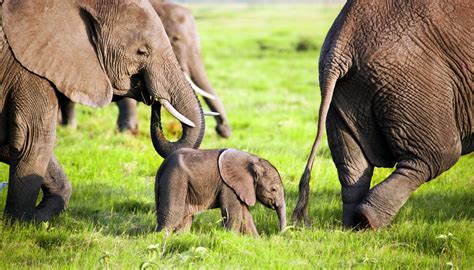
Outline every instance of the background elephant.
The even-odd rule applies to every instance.
[[[168,36],[177,59],[183,71],[186,75],[194,89],[199,93],[203,94],[204,99],[211,111],[219,114],[214,116],[217,124],[216,130],[219,135],[224,138],[228,138],[231,134],[231,128],[229,124],[223,104],[217,94],[214,90],[207,76],[202,58],[199,36],[193,15],[191,11],[185,7],[164,1],[154,0],[150,0],[151,3],[161,20]],[[138,124],[137,101],[125,98],[117,102],[119,113],[117,124],[119,131],[124,131],[128,130],[133,134],[138,134]],[[76,126],[75,112],[73,103],[66,99],[61,105],[62,124]]]
[[[300,183],[299,201],[292,217],[297,221],[305,220],[309,224],[308,216],[309,178],[317,148],[322,138],[326,118],[329,145],[342,187],[343,215],[343,225],[351,227],[361,223],[376,229],[390,223],[414,190],[453,166],[462,155],[472,152],[474,148],[474,109],[473,105],[474,77],[474,37],[473,2],[468,0],[404,1],[394,4],[386,2],[360,1],[348,1],[330,29],[321,51],[319,69],[322,100],[316,140]],[[374,167],[392,167],[396,165],[395,171],[381,183],[369,190]]]
[[[254,235],[258,235],[257,231],[248,207],[253,206],[257,200],[266,206],[277,211],[281,231],[286,227],[286,211],[283,185],[279,174],[275,167],[265,160],[245,152],[233,149],[207,150],[180,149],[165,160],[157,173],[155,185],[155,195],[158,225],[157,230],[166,229],[170,231],[189,230],[194,214],[205,209],[220,208],[225,228],[238,232]]]
[[[164,157],[181,147],[199,147],[204,133],[203,114],[198,100],[182,73],[160,20],[150,3],[145,1],[77,0],[15,1],[5,0],[2,5],[3,17],[3,30],[1,43],[0,94],[0,161],[10,165],[9,182],[5,214],[7,218],[23,220],[47,220],[56,215],[66,207],[72,189],[63,170],[53,154],[55,140],[58,105],[58,96],[64,96],[75,102],[96,107],[108,105],[114,96],[127,96],[152,105],[152,141],[157,151]],[[160,109],[162,105],[183,123],[183,136],[179,141],[171,143],[165,139],[160,127]],[[43,191],[43,199],[37,207],[36,201],[41,187]]]

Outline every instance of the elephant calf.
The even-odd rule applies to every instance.
[[[275,167],[265,160],[245,152],[233,149],[206,150],[180,149],[168,157],[162,164],[157,173],[155,185],[155,196],[158,222],[157,231],[165,230],[170,231],[182,231],[189,230],[195,213],[207,209],[220,208],[223,219],[223,226],[227,229],[257,236],[258,234],[248,207],[253,206],[257,199],[266,206],[277,211],[281,231],[286,225],[286,210],[283,185],[279,174]]]

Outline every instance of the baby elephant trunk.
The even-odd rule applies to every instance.
[[[277,216],[278,215],[280,231],[283,231],[286,227],[286,207],[285,202],[283,202],[274,208],[277,212]]]

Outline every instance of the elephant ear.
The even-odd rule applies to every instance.
[[[17,61],[28,70],[51,81],[59,91],[73,101],[86,105],[97,107],[103,106],[111,102],[113,94],[111,84],[98,59],[96,51],[92,41],[95,37],[92,36],[90,31],[93,27],[91,9],[87,7],[81,7],[75,0],[43,0],[39,1],[25,0],[5,0],[3,4],[3,25],[7,40]]]
[[[227,149],[220,154],[218,161],[219,172],[224,182],[235,192],[242,202],[249,206],[255,205],[256,199],[254,175],[252,167],[254,163],[259,159],[245,152],[234,149]]]

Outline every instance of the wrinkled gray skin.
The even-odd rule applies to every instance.
[[[155,0],[151,0],[152,5],[162,21],[166,32],[170,40],[173,50],[182,69],[187,76],[199,87],[215,97],[215,99],[203,97],[211,111],[219,113],[215,118],[217,124],[216,129],[217,133],[223,138],[227,138],[231,136],[231,128],[228,121],[224,107],[208,78],[206,72],[202,58],[199,38],[197,29],[194,18],[190,10],[179,5],[163,1]],[[119,115],[117,121],[117,126],[119,131],[129,131],[133,134],[138,134],[138,123],[137,102],[132,99],[125,98],[117,102],[119,110]],[[77,123],[75,118],[74,103],[70,102],[65,102],[61,107],[62,125],[68,125],[76,127]]]
[[[225,228],[233,231],[253,235],[258,235],[254,222],[248,208],[254,205],[257,200],[266,206],[276,210],[279,218],[280,230],[286,227],[286,213],[283,184],[277,170],[267,161],[258,157],[245,152],[233,149],[207,150],[180,149],[167,158],[163,163],[157,173],[155,185],[155,196],[157,213],[158,231],[165,229],[170,232],[177,231],[185,231],[190,229],[194,214],[207,209],[220,208],[223,219],[223,224]]]
[[[474,82],[474,30],[474,3],[470,0],[408,1],[363,1],[348,1],[330,29],[321,51],[319,69],[322,100],[317,137],[300,184],[299,200],[293,214],[293,219],[298,222],[304,220],[308,226],[309,178],[317,147],[321,141],[326,121],[329,146],[342,188],[343,214],[343,224],[348,227],[361,226],[376,229],[389,224],[412,193],[422,184],[436,177],[453,166],[462,155],[472,152],[474,148]],[[390,167],[396,166],[394,172],[382,182],[369,190],[374,167]]]
[[[173,143],[161,140],[163,136],[159,129],[159,116],[160,106],[158,102],[153,103],[151,128],[157,132],[152,137],[154,145],[165,156],[180,147],[199,147],[204,131],[202,110],[194,93],[181,72],[161,22],[149,1],[76,0],[14,1],[7,0],[2,3],[3,20],[1,37],[0,94],[0,161],[10,165],[9,181],[5,215],[7,219],[28,221],[32,220],[41,221],[48,220],[57,215],[67,206],[71,193],[71,186],[61,166],[53,154],[58,110],[58,97],[64,96],[76,102],[95,107],[99,107],[109,104],[114,96],[125,96],[149,103],[150,98],[168,100],[174,107],[195,124],[195,128],[185,127],[185,134],[180,141]],[[37,206],[36,201],[41,188],[44,196]]]

